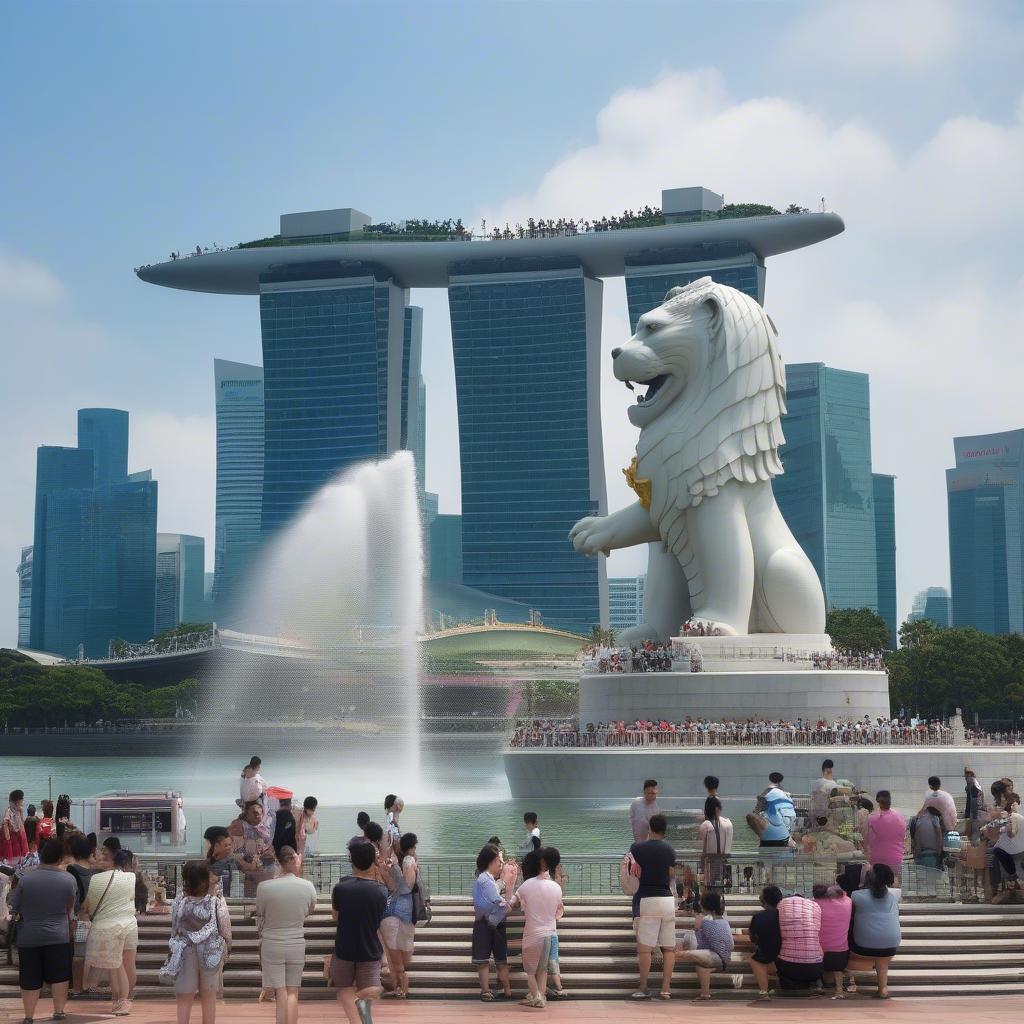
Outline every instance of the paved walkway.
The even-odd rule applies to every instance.
[[[804,998],[777,999],[769,1004],[750,1004],[731,999],[696,1006],[684,998],[667,1004],[654,1001],[637,1005],[628,1000],[551,1003],[546,1012],[532,1011],[514,1004],[493,1004],[486,1006],[470,1001],[413,1000],[403,1004],[388,1001],[374,1006],[374,1024],[473,1024],[533,1016],[548,1022],[583,1022],[597,1019],[622,1024],[648,1024],[700,1014],[719,1024],[749,1024],[766,1016],[780,1024],[807,1024],[809,1005]],[[886,1003],[864,996],[843,1001],[815,1000],[812,1016],[843,1024],[864,1024],[875,1021],[896,1021],[908,1024],[960,1024],[968,1014],[972,1024],[1006,1024],[1006,1020],[1019,1019],[1021,1005],[1019,996],[964,998],[894,998]],[[172,999],[137,1001],[129,1018],[114,1018],[100,1012],[101,1005],[72,1004],[66,1024],[95,1024],[122,1020],[127,1024],[175,1024],[175,1009]],[[273,1024],[274,1006],[231,1000],[218,1006],[217,1022]],[[320,999],[301,1003],[299,1021],[314,1024],[345,1024],[341,1009],[334,1002]],[[5,999],[0,1004],[0,1023],[21,1024],[20,1001]],[[47,1021],[51,1003],[44,999],[36,1010],[36,1024]],[[199,1005],[194,1006],[193,1021],[200,1024]]]

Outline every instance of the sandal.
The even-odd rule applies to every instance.
[[[694,1003],[699,1003],[712,1000],[710,994],[707,995],[701,994],[690,1000]]]
[[[771,1001],[772,997],[770,990],[759,990],[757,994],[757,1001],[762,1002],[766,1002]]]
[[[667,1001],[671,999],[671,995],[670,991],[659,991],[658,998],[664,1001]]]
[[[644,990],[636,990],[631,994],[631,998],[635,1000],[648,1000],[651,998],[648,992]]]
[[[494,993],[489,990],[485,991],[481,991],[479,995],[480,1001],[487,1002],[492,1002],[496,999]]]

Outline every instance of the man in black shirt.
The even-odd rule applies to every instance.
[[[752,915],[748,929],[748,935],[755,948],[749,960],[750,965],[758,986],[758,997],[762,1000],[768,999],[770,995],[768,986],[769,972],[774,969],[774,963],[780,953],[782,940],[777,907],[783,896],[782,892],[777,886],[771,885],[763,888],[760,899],[762,910]]]
[[[339,1000],[350,1024],[372,1024],[371,1001],[381,995],[380,964],[383,950],[377,933],[385,912],[387,899],[384,887],[376,881],[373,872],[376,850],[371,843],[359,843],[350,849],[353,875],[343,879],[334,887],[332,895],[332,919],[337,922],[332,974]]]
[[[672,888],[677,860],[674,849],[665,839],[667,820],[663,814],[654,814],[649,821],[649,839],[632,844],[630,852],[640,869],[638,895],[639,901],[639,915],[635,920],[640,978],[638,988],[633,994],[634,999],[649,999],[647,987],[654,947],[661,947],[664,959],[660,998],[668,999],[675,956],[675,917],[676,903]]]

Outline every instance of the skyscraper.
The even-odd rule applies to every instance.
[[[950,592],[944,587],[930,587],[925,590],[919,592],[914,599],[911,612],[907,615],[907,621],[912,622],[928,619],[941,628],[948,628],[951,624]]]
[[[205,546],[203,537],[168,533],[157,533],[155,620],[154,632],[158,634],[184,623],[205,622],[204,582],[205,574]]]
[[[609,607],[609,628],[618,632],[637,626],[643,619],[644,598],[646,574],[633,577],[608,578]]]
[[[464,585],[542,610],[546,624],[583,633],[608,620],[604,560],[581,558],[566,541],[569,530],[580,517],[607,512],[599,414],[599,365],[601,282],[589,277],[576,260],[547,262],[512,260],[460,264],[449,277],[449,296],[458,401],[462,487],[462,565]]]
[[[339,472],[360,461],[383,457],[400,448],[402,354],[407,293],[381,268],[335,261],[306,263],[267,271],[260,276],[260,303],[263,341],[265,436],[261,530],[265,537],[288,523],[317,489]]]
[[[782,423],[786,441],[780,451],[785,473],[773,479],[773,490],[785,520],[820,575],[828,608],[871,608],[895,623],[895,602],[891,589],[895,545],[891,487],[880,480],[878,485],[888,505],[876,521],[875,488],[871,460],[869,383],[867,375],[828,367],[821,363],[787,364],[787,412]],[[882,550],[884,611],[879,601],[879,547],[875,534],[881,528]]]
[[[125,410],[98,408],[86,408],[78,411],[78,448],[94,451],[94,486],[101,487],[122,482],[128,477],[128,414]]]
[[[429,548],[430,577],[433,583],[462,584],[463,576],[461,515],[439,514],[434,518],[429,531]]]
[[[985,632],[1000,634],[1024,632],[1024,478],[1024,429],[992,434],[954,438],[955,468],[946,471],[948,506],[952,618],[953,626],[973,626]]]
[[[423,309],[417,306],[407,306],[404,315],[403,340],[401,425],[401,447],[412,451],[416,470],[418,493],[422,505],[425,488],[426,392],[425,383],[421,372],[422,356]]]
[[[264,467],[264,392],[262,367],[217,359],[214,363],[215,374],[217,455],[216,490],[215,577],[213,599],[216,616],[228,623],[232,621],[235,598],[254,559],[260,542]]]
[[[86,418],[82,438],[97,447],[64,448],[43,446],[38,449],[30,636],[31,648],[75,658],[81,649],[88,658],[106,656],[110,640],[120,638],[137,643],[151,638],[154,626],[157,486],[145,473],[125,476],[118,452],[127,450],[127,415]],[[106,435],[93,427],[98,421],[110,428]],[[93,413],[119,412],[115,410],[89,410]]]
[[[889,630],[889,648],[894,650],[897,645],[897,587],[896,564],[895,495],[895,477],[884,474],[872,473],[875,522],[876,570],[878,596],[877,601],[877,612],[885,620]]]
[[[30,644],[33,553],[32,546],[21,547],[21,557],[17,570],[19,582],[18,621],[18,648],[28,648]]]

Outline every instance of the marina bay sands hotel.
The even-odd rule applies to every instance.
[[[418,340],[410,337],[409,288],[448,289],[457,398],[462,490],[463,584],[542,611],[546,623],[583,633],[608,620],[604,562],[575,554],[566,536],[580,516],[606,513],[599,379],[603,277],[624,276],[630,322],[660,303],[668,289],[706,275],[764,301],[766,258],[833,237],[845,228],[840,217],[830,213],[792,212],[750,216],[703,187],[664,190],[661,209],[632,219],[499,232],[477,239],[464,231],[376,224],[355,208],[281,215],[280,234],[228,250],[205,251],[137,269],[141,280],[186,291],[259,295],[263,346],[264,460],[259,528],[264,538],[288,522],[321,484],[354,462],[384,456],[408,444],[410,372],[418,375]]]

